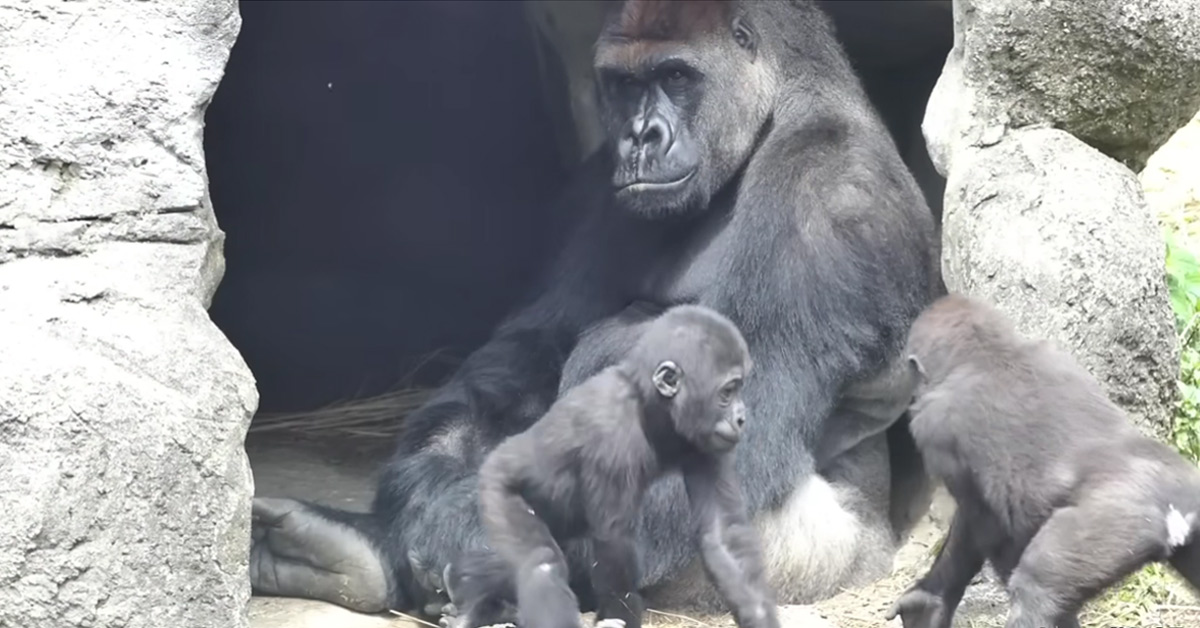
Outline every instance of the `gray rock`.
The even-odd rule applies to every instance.
[[[1053,339],[1070,351],[1105,385],[1110,394],[1146,432],[1162,437],[1169,427],[1179,361],[1164,275],[1164,245],[1159,228],[1145,204],[1140,184],[1132,172],[1062,131],[1044,129],[1012,131],[992,147],[961,152],[949,174],[943,223],[943,267],[949,289],[986,298],[1010,315],[1024,334]]]
[[[1148,156],[1200,108],[1200,4],[1193,0],[1049,0],[1037,3],[1026,0],[954,0],[955,44],[928,110],[926,132],[940,171],[946,173],[950,150],[961,144],[988,144],[1004,129],[1046,124],[1066,131],[1139,171]]]
[[[223,272],[222,239],[209,202],[201,141],[204,110],[215,89],[240,24],[234,0],[176,0],[165,3],[56,3],[0,2],[0,259],[0,549],[0,626],[24,627],[245,627],[251,478],[243,448],[245,430],[257,402],[254,381],[241,357],[209,320],[205,308]]]

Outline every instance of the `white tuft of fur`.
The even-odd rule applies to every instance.
[[[890,572],[894,545],[891,539],[867,530],[860,516],[849,510],[856,494],[853,489],[836,487],[820,476],[812,475],[792,492],[776,511],[759,514],[754,523],[761,536],[763,554],[768,580],[775,592],[778,604],[807,604],[836,595],[845,587],[859,586]],[[662,608],[720,610],[719,599],[698,558],[679,575],[650,592],[648,601]]]
[[[1168,544],[1172,547],[1179,547],[1187,544],[1191,536],[1196,517],[1196,513],[1183,514],[1172,504],[1170,504],[1165,519]]]
[[[615,618],[609,618],[598,621],[594,624],[595,628],[625,628],[626,624],[623,620]]]
[[[550,573],[553,569],[553,565],[549,563],[544,563],[538,566],[538,570],[544,573]]]
[[[844,572],[857,568],[854,558],[858,550],[863,527],[858,518],[846,509],[834,487],[819,475],[813,475],[792,493],[778,510],[760,515],[754,522],[761,535],[766,568],[771,585],[778,593],[781,603],[804,602],[833,595],[848,575]]]

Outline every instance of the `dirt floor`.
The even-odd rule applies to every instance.
[[[372,497],[374,472],[388,455],[387,439],[347,439],[300,437],[272,434],[265,437],[252,435],[246,442],[253,469],[257,496],[306,497],[325,504],[352,510],[366,510]],[[909,542],[898,554],[897,564],[901,565],[891,577],[863,590],[851,591],[812,607],[790,606],[781,608],[781,620],[786,628],[848,628],[889,626],[883,616],[897,594],[906,587],[919,567],[923,569],[938,534],[932,514],[914,533]],[[405,626],[417,628],[417,622],[406,618],[362,615],[322,602],[256,596],[250,601],[251,628],[377,628]],[[726,628],[734,625],[729,616],[688,616],[652,610],[647,613],[646,624],[653,627],[680,628],[687,626]]]

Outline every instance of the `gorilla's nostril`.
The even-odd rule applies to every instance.
[[[662,142],[663,138],[661,131],[657,126],[652,126],[645,131],[642,137],[642,143],[646,145],[658,144]]]
[[[736,423],[739,428],[744,426],[745,422],[745,418],[743,417],[739,417],[736,419]]]

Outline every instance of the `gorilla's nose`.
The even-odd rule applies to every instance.
[[[647,157],[662,157],[669,149],[673,140],[673,136],[670,126],[662,116],[657,114],[652,114],[643,119],[641,124],[633,124],[632,139],[635,146],[643,151]]]

